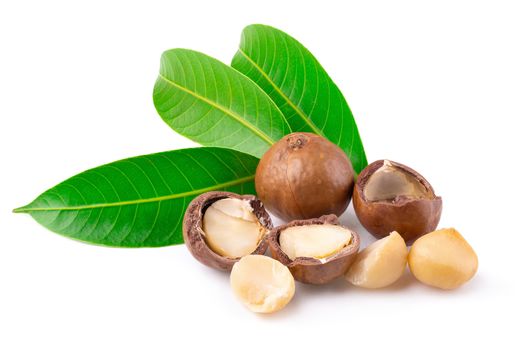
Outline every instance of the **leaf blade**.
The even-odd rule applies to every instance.
[[[353,115],[340,90],[312,54],[301,44],[295,39],[283,32],[270,26],[257,24],[248,26],[243,30],[238,51],[233,58],[231,66],[247,76],[260,86],[274,101],[284,114],[294,132],[301,131],[312,132],[325,137],[342,148],[349,157],[356,172],[359,173],[367,164],[366,156]]]
[[[174,49],[163,52],[159,75],[154,88],[153,98],[156,109],[164,121],[177,132],[203,145],[230,148],[259,157],[274,143],[290,132],[288,123],[273,101],[252,81],[230,67],[210,57],[195,51],[184,49]]]
[[[252,156],[231,150],[219,148],[192,148],[147,155],[125,159],[85,171],[70,178],[43,193],[31,203],[13,211],[19,213],[29,213],[38,222],[52,231],[77,240],[100,245],[123,247],[155,247],[183,243],[181,226],[185,208],[193,198],[201,193],[214,190],[225,190],[243,193],[255,193],[253,179],[258,160]]]

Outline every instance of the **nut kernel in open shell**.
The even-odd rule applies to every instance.
[[[230,283],[236,297],[249,309],[254,312],[261,313],[270,313],[278,311],[287,305],[292,298],[295,292],[295,283],[293,277],[287,267],[278,261],[266,256],[260,255],[249,255],[240,259],[233,267],[230,278]]]
[[[297,220],[275,228],[269,234],[269,245],[272,256],[288,267],[295,279],[303,283],[316,284],[325,284],[343,275],[349,268],[356,256],[359,249],[360,241],[359,235],[353,231],[339,224],[337,216],[333,215],[327,215],[315,219]]]
[[[221,270],[229,271],[235,262],[245,255],[254,254],[264,254],[267,248],[267,236],[272,227],[272,222],[261,201],[252,195],[240,195],[228,192],[213,191],[200,195],[191,202],[186,211],[183,226],[184,241],[193,256],[203,264]]]
[[[414,170],[402,164],[387,160],[379,160],[368,165],[359,175],[353,193],[353,204],[357,217],[364,227],[376,237],[381,238],[386,236],[393,231],[397,231],[408,244],[423,235],[434,230],[437,226],[441,215],[442,205],[442,198],[437,196],[429,182],[421,175]]]

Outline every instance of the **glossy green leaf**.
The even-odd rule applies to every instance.
[[[213,190],[223,190],[241,193],[255,193],[253,180],[258,158],[231,150],[218,148],[192,148],[141,156],[122,160],[91,169],[72,177],[43,193],[30,204],[14,210],[15,212],[28,213],[42,225],[53,231],[71,238],[100,245],[127,247],[155,247],[182,243],[182,219],[187,206],[192,199],[202,193]]]
[[[290,132],[288,123],[273,101],[252,81],[237,71],[215,59],[201,53],[184,49],[174,49],[162,53],[160,72],[154,88],[153,98],[156,109],[165,122],[177,132],[202,145],[223,147],[233,149],[259,157],[275,142]]]
[[[356,172],[360,172],[367,164],[367,160],[357,127],[351,111],[341,92],[314,56],[302,45],[295,39],[283,32],[269,26],[255,24],[248,26],[243,30],[240,46],[232,61],[232,67],[249,77],[259,85],[277,104],[287,119],[293,131],[303,131],[312,132],[325,137],[341,147],[349,157]]]

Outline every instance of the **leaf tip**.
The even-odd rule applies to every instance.
[[[21,206],[23,207],[19,207],[12,210],[12,213],[26,213],[27,211],[27,206]]]

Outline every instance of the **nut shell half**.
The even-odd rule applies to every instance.
[[[307,257],[298,257],[292,260],[288,256],[282,249],[279,242],[279,238],[282,231],[290,227],[308,225],[339,225],[338,217],[332,214],[323,216],[319,218],[293,221],[287,224],[274,228],[270,233],[268,237],[269,245],[272,257],[278,260],[290,269],[291,273],[297,281],[310,284],[325,284],[343,275],[347,271],[354,260],[359,250],[360,242],[360,238],[357,233],[345,227],[350,232],[352,237],[349,244],[334,254],[322,259]]]
[[[241,195],[229,192],[214,191],[203,194],[195,198],[189,205],[184,216],[183,227],[183,235],[185,243],[191,254],[200,262],[205,265],[219,270],[230,271],[235,263],[241,258],[230,258],[222,256],[214,252],[207,244],[204,238],[203,221],[204,214],[207,208],[215,202],[221,199],[232,198],[248,201],[253,210],[253,212],[261,225],[269,231],[273,228],[272,221],[263,204],[258,198],[253,195]],[[252,254],[265,254],[268,245],[267,234],[261,240],[258,246]]]
[[[436,195],[431,185],[424,177],[414,170],[400,163],[386,160],[379,160],[370,164],[359,174],[353,194],[353,205],[357,216],[362,225],[377,238],[387,237],[391,231],[397,231],[409,245],[418,237],[435,230],[439,222],[442,210],[442,198]],[[414,198],[399,196],[391,201],[368,201],[364,193],[365,186],[372,175],[386,164],[397,168],[413,178],[422,186],[427,193],[425,198]]]

